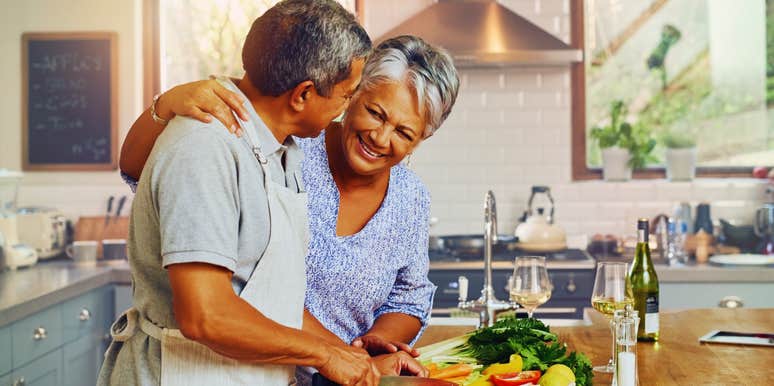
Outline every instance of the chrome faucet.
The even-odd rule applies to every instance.
[[[487,327],[492,325],[496,319],[497,315],[506,311],[518,309],[518,304],[514,302],[507,302],[496,299],[492,283],[492,250],[493,246],[497,241],[497,226],[496,203],[494,195],[492,191],[488,191],[485,198],[484,213],[484,283],[480,298],[476,300],[467,301],[468,278],[460,276],[458,280],[459,288],[459,302],[458,307],[462,310],[479,313],[479,327]]]

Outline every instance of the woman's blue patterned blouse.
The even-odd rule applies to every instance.
[[[422,323],[422,331],[426,327],[435,288],[428,278],[428,241],[430,206],[430,198],[426,187],[414,173],[403,165],[396,165],[391,169],[388,190],[380,208],[362,230],[353,235],[341,237],[336,235],[339,200],[339,192],[330,172],[323,134],[314,139],[296,139],[305,156],[302,165],[303,181],[309,195],[308,209],[311,238],[307,258],[307,277],[306,308],[329,330],[348,343],[367,332],[382,314],[397,312],[417,317]],[[127,176],[123,176],[131,186],[137,184]]]
[[[414,173],[402,165],[396,165],[391,169],[388,189],[381,206],[361,231],[353,235],[341,237],[336,235],[339,200],[339,192],[330,172],[323,133],[315,139],[299,139],[298,143],[306,156],[302,164],[303,180],[310,197],[308,205],[311,237],[307,259],[307,284],[306,307],[329,330],[347,342],[367,332],[378,317],[386,313],[397,312],[416,316],[425,328],[436,287],[428,280],[428,239],[430,208],[430,198],[427,189]]]

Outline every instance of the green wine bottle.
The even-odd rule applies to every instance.
[[[634,258],[629,276],[634,298],[634,307],[639,316],[638,341],[657,341],[659,337],[659,282],[651,258],[649,244],[649,219],[639,219],[637,224],[638,234],[638,241]]]

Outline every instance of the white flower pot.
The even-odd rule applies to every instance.
[[[603,175],[605,181],[626,181],[631,179],[632,171],[628,164],[631,157],[627,149],[617,147],[601,148],[601,152],[603,161]]]
[[[666,171],[667,179],[671,181],[687,181],[692,180],[695,176],[695,169],[696,165],[697,151],[695,147],[691,148],[686,148],[674,149],[670,148],[666,149]]]

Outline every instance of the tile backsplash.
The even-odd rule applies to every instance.
[[[712,203],[712,218],[723,218],[738,224],[752,222],[753,212],[764,199],[765,185],[759,181],[743,179],[701,179],[691,182],[674,183],[661,180],[647,180],[613,183],[599,181],[573,182],[571,178],[571,126],[569,69],[553,67],[539,68],[517,68],[491,70],[465,70],[461,72],[462,88],[453,113],[435,135],[422,144],[412,157],[412,169],[419,174],[430,190],[433,198],[432,214],[439,220],[431,232],[438,234],[481,233],[483,228],[483,199],[487,190],[493,190],[497,199],[500,233],[512,233],[520,216],[525,209],[532,185],[549,185],[556,201],[556,220],[571,236],[598,233],[624,234],[633,233],[637,218],[672,212],[677,203],[685,201],[695,204],[706,201]],[[532,207],[547,206],[547,201],[542,196]]]

